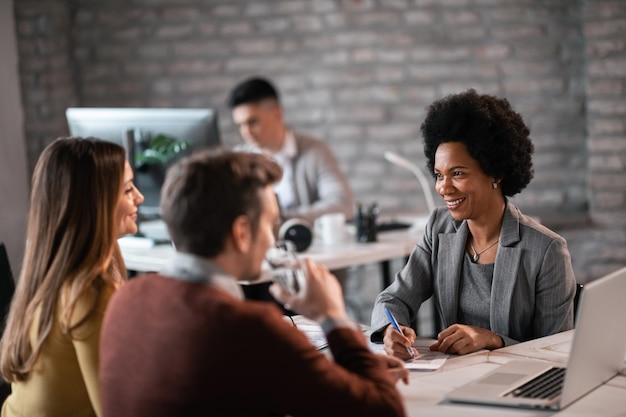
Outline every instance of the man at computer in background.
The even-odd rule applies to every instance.
[[[306,336],[283,317],[281,311],[272,304],[244,300],[237,281],[258,279],[265,253],[274,241],[273,230],[279,211],[272,186],[281,176],[280,166],[263,154],[212,150],[204,150],[178,162],[168,171],[161,195],[162,216],[177,250],[171,264],[160,273],[135,278],[120,288],[109,303],[102,328],[100,358],[100,376],[104,417],[206,416],[269,416],[404,416],[403,400],[394,386],[399,379],[408,382],[408,374],[402,362],[390,356],[372,354],[359,328],[347,318],[339,285],[325,267],[306,260],[308,276],[304,290],[293,296],[275,284],[271,289],[274,296],[294,310],[320,323],[325,332],[333,360],[310,344]]]
[[[331,150],[325,142],[293,131],[284,123],[283,112],[278,91],[269,80],[258,77],[253,77],[242,81],[232,89],[228,101],[234,122],[238,127],[241,135],[249,147],[263,152],[273,157],[283,169],[283,177],[274,187],[281,209],[281,217],[283,221],[293,218],[306,219],[313,227],[316,219],[325,214],[336,213],[343,213],[348,221],[353,218],[354,198],[348,182]],[[265,285],[244,286],[248,298],[271,301]],[[345,293],[349,275],[347,268],[332,271],[339,280]]]
[[[271,82],[262,78],[249,78],[240,83],[231,91],[228,103],[232,111],[233,120],[247,144],[272,156],[283,169],[283,179],[275,185],[275,191],[278,197],[283,219],[296,218],[305,219],[312,223],[320,216],[330,213],[343,213],[348,220],[352,218],[354,199],[347,180],[341,170],[338,162],[325,142],[293,131],[284,123],[283,114],[278,92]]]

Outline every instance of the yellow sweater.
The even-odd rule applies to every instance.
[[[115,289],[112,285],[107,285],[103,290],[95,313],[85,322],[73,332],[73,338],[63,335],[60,324],[59,307],[49,336],[46,341],[35,365],[26,380],[12,384],[12,392],[2,407],[2,417],[75,417],[98,416],[102,415],[98,375],[98,350],[101,327],[105,309]],[[73,318],[82,318],[92,302],[92,295],[86,294],[77,301]],[[31,344],[35,339],[37,323],[31,327]],[[40,310],[36,314],[34,324],[38,322]]]

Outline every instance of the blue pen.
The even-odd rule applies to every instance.
[[[403,333],[396,319],[395,318],[386,306],[385,305],[384,310],[392,326],[399,332],[403,335]],[[411,356],[411,358],[412,358],[416,357],[411,347],[407,347],[407,350]]]

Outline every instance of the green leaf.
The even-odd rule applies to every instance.
[[[148,146],[144,151],[137,153],[135,159],[137,164],[159,164],[166,165],[179,154],[189,147],[188,143],[171,136],[163,134],[159,134],[150,141]]]

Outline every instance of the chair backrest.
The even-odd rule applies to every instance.
[[[576,285],[576,289],[574,301],[574,318],[576,324],[577,316],[578,312],[579,302],[584,286],[583,284],[577,283]]]
[[[0,334],[2,334],[5,326],[6,318],[15,289],[15,284],[10,266],[8,257],[4,243],[0,242]],[[4,403],[4,401],[11,392],[10,385],[0,378],[0,404]]]
[[[10,266],[8,257],[4,243],[0,242],[0,315],[1,319],[0,326],[0,332],[4,329],[5,317],[8,311],[15,289],[15,284]]]

